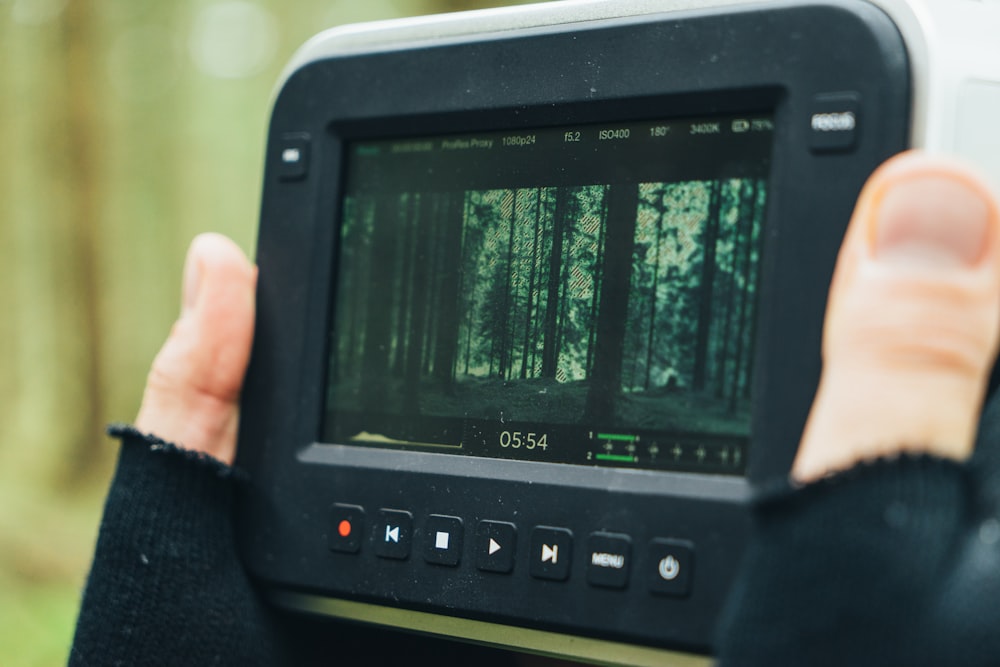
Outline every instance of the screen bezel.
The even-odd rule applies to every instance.
[[[789,158],[788,144],[797,141],[789,126],[797,112],[787,86],[774,83],[696,93],[638,96],[621,99],[496,108],[414,115],[331,120],[314,139],[316,147],[313,173],[324,184],[314,205],[334,230],[338,228],[343,177],[342,156],[346,143],[496,130],[516,131],[558,125],[580,125],[607,122],[710,115],[767,114],[775,118],[770,193],[780,192],[782,174],[802,172],[796,162],[808,162]],[[777,474],[790,465],[790,443],[796,442],[801,426],[781,427],[804,422],[808,401],[801,395],[785,402],[781,419],[768,419],[766,406],[756,406],[752,412],[746,477],[751,480]],[[308,433],[302,425],[302,445],[324,444],[320,436],[324,409],[321,388],[325,386],[325,369],[317,369],[303,359],[320,359],[327,351],[327,340],[317,340],[315,330],[305,331],[298,395],[298,420],[309,424]],[[782,239],[773,221],[783,206],[783,196],[769,196],[762,245],[758,340],[768,340],[774,319],[774,283],[787,268],[775,265],[782,251],[776,246]],[[318,235],[310,249],[310,301],[317,313],[322,302],[325,327],[331,324],[326,307],[334,290],[336,261],[339,250],[335,232],[317,228]],[[802,360],[794,375],[810,374],[818,379],[818,356],[801,354],[807,339],[817,340],[823,301],[809,300],[820,293],[811,285],[799,284],[796,290],[802,296],[796,309],[810,314],[804,319],[813,325],[790,355]],[[767,368],[767,359],[776,355],[764,345],[755,346],[752,395],[767,395],[774,371]],[[832,255],[809,258],[795,274],[817,274],[816,266],[829,266],[832,273]],[[785,452],[772,447],[768,450],[755,446],[756,440],[786,443]],[[819,247],[831,247],[831,239],[839,240],[842,230],[835,230]],[[839,156],[825,156],[831,163],[844,160]],[[391,58],[393,54],[378,54],[375,58]],[[826,212],[837,204],[829,200]],[[787,381],[777,378],[778,383],[788,385]]]

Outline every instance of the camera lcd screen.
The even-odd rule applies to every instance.
[[[345,150],[322,442],[530,461],[743,475],[750,433],[753,367],[762,243],[773,137],[773,117],[767,113],[347,142]]]

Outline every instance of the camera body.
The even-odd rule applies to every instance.
[[[786,477],[819,376],[822,315],[836,254],[860,186],[879,163],[908,147],[963,155],[1000,185],[1000,55],[989,28],[1000,23],[1000,3],[971,0],[647,1],[571,1],[353,26],[324,32],[305,45],[287,68],[274,103],[268,140],[257,261],[260,268],[256,338],[243,398],[238,463],[251,477],[239,507],[240,548],[247,567],[281,607],[605,664],[652,664],[711,652],[712,633],[748,539],[752,488]]]

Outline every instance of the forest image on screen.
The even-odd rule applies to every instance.
[[[767,179],[755,176],[693,180],[482,189],[351,192],[344,198],[324,438],[329,442],[447,451],[458,454],[580,463],[684,468],[715,458],[739,465],[748,433],[762,226],[767,195]]]

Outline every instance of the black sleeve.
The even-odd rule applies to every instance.
[[[114,426],[109,431],[123,440],[117,468],[108,496],[69,660],[71,667],[121,665],[175,665],[328,667],[337,664],[391,667],[401,664],[476,665],[480,667],[509,667],[515,663],[511,653],[279,611],[268,607],[243,569],[236,552],[232,516],[238,473],[213,459],[187,451],[124,426]]]
[[[1000,657],[1000,527],[993,504],[982,502],[976,473],[966,466],[925,456],[872,463],[804,488],[767,494],[758,501],[755,516],[756,530],[718,633],[717,649],[721,666],[749,665],[871,666],[894,665],[994,665]]]
[[[258,598],[237,559],[231,517],[235,483],[233,470],[210,458],[186,451],[126,427],[114,427],[109,431],[123,439],[117,469],[106,503],[92,567],[86,587],[69,660],[70,666],[99,665],[288,665],[279,620]]]

